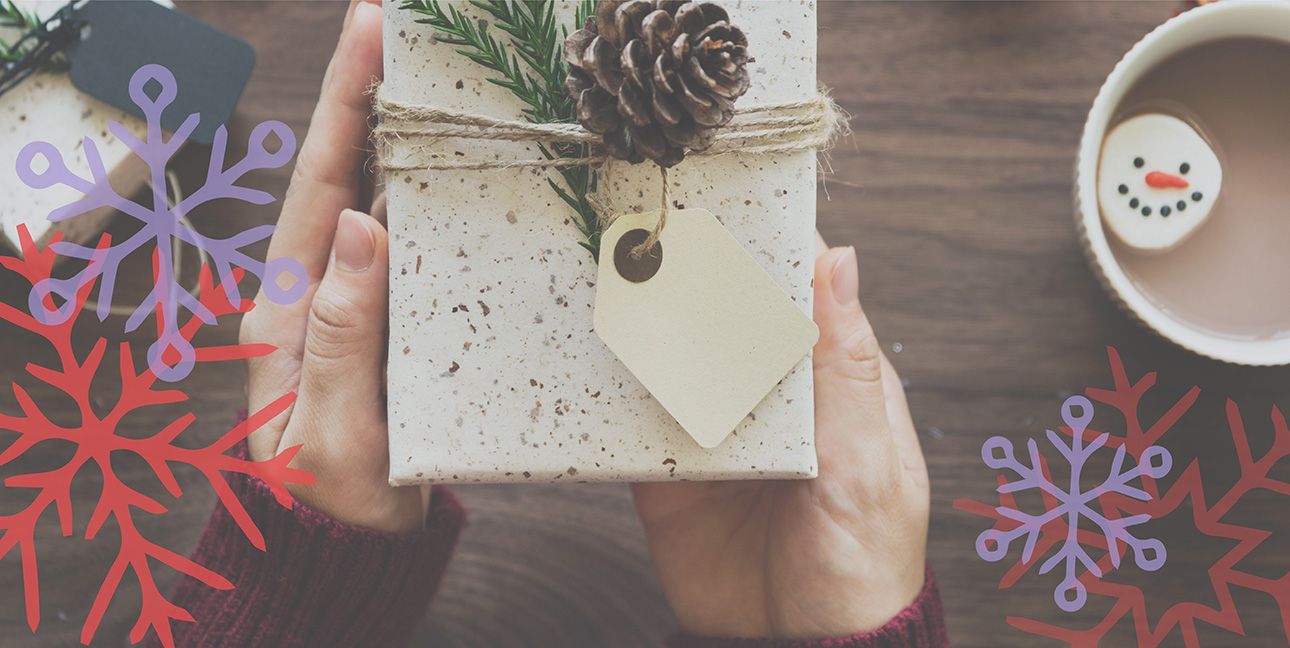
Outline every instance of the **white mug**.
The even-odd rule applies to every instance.
[[[1123,97],[1146,74],[1166,59],[1190,47],[1221,38],[1240,37],[1268,38],[1290,43],[1290,1],[1221,0],[1183,13],[1169,20],[1141,39],[1121,60],[1106,79],[1092,106],[1081,138],[1075,172],[1074,195],[1077,224],[1088,257],[1099,280],[1121,307],[1154,331],[1183,347],[1204,356],[1236,364],[1269,366],[1290,364],[1290,338],[1243,340],[1212,335],[1174,319],[1145,297],[1124,272],[1108,244],[1100,213],[1097,191],[1098,164],[1103,140]]]

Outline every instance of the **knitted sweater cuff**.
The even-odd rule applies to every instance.
[[[449,490],[435,486],[424,530],[404,535],[379,532],[339,523],[293,499],[290,511],[277,503],[269,487],[257,478],[230,474],[228,483],[265,539],[266,552],[253,547],[224,505],[216,506],[192,559],[230,580],[235,588],[219,592],[185,576],[178,585],[172,602],[188,610],[197,622],[174,624],[176,645],[195,648],[365,646],[380,647],[404,645],[427,608],[447,565],[466,518],[463,509]]]
[[[949,644],[941,598],[933,571],[928,564],[923,589],[913,603],[881,627],[873,631],[845,637],[803,640],[700,637],[684,634],[672,636],[667,642],[668,648],[948,648]]]

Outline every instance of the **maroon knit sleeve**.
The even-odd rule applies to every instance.
[[[267,485],[252,476],[229,475],[229,484],[265,538],[266,552],[252,546],[222,503],[217,505],[191,559],[232,581],[233,590],[216,590],[185,576],[177,586],[172,602],[192,613],[195,623],[173,622],[175,646],[185,648],[404,647],[418,621],[422,618],[443,575],[465,519],[464,510],[449,490],[435,486],[424,530],[404,535],[379,532],[339,523],[295,500],[290,510],[278,504]],[[149,647],[160,646],[154,634],[150,635]]]
[[[667,642],[668,648],[948,648],[949,644],[941,598],[933,571],[928,564],[923,589],[913,603],[881,627],[871,632],[836,638],[805,640],[723,638],[711,637],[699,637],[682,634],[671,637]]]

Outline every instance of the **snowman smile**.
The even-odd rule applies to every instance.
[[[1182,176],[1190,172],[1190,164],[1185,162],[1180,165],[1179,170],[1180,175],[1175,175],[1159,171],[1152,171],[1146,174],[1144,182],[1148,188],[1159,190],[1180,190],[1190,188],[1190,183]],[[1159,206],[1157,213],[1163,217],[1169,217],[1175,210],[1181,212],[1187,210],[1188,202],[1184,199],[1180,199],[1175,202],[1168,200],[1164,204]],[[1148,205],[1143,205],[1143,201],[1133,195],[1128,204],[1130,209],[1140,209],[1140,213],[1145,217],[1152,216],[1153,208]],[[1203,192],[1193,191],[1190,196],[1192,202],[1200,202],[1203,198]],[[1128,195],[1130,190],[1127,184],[1120,184],[1117,189],[1121,195]],[[1138,157],[1133,160],[1134,167],[1141,168],[1145,163],[1142,157]]]

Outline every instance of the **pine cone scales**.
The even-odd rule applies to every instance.
[[[733,116],[733,102],[749,88],[747,40],[741,30],[729,24],[729,14],[715,3],[684,0],[601,0],[583,28],[569,35],[564,44],[564,55],[571,68],[564,88],[576,100],[578,119],[587,130],[602,135],[607,153],[635,164],[649,159],[666,168],[681,162],[687,150],[701,150],[711,144],[713,129],[725,125]]]

